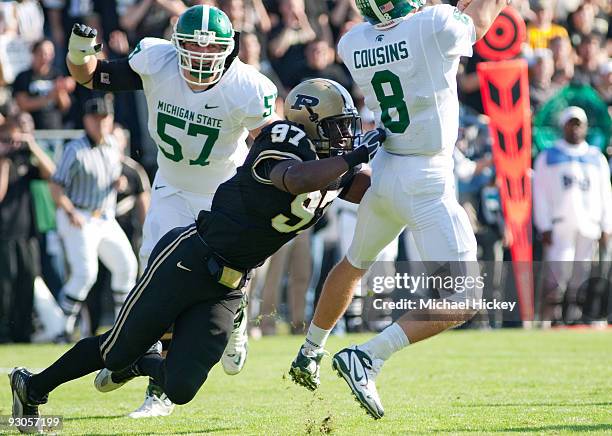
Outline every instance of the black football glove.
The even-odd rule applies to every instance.
[[[359,137],[358,146],[351,152],[344,155],[343,156],[351,168],[362,163],[367,163],[371,161],[379,148],[386,138],[386,131],[380,127],[367,132]]]

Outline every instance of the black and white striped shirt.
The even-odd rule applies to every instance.
[[[67,196],[77,208],[91,211],[99,209],[105,212],[114,212],[116,201],[116,191],[113,184],[119,177],[121,173],[121,154],[113,138],[109,137],[108,141],[99,145],[93,145],[88,136],[84,137],[71,141],[65,145],[61,160],[56,171],[52,177],[52,181],[62,186]]]

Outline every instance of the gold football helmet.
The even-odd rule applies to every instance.
[[[285,100],[284,109],[285,116],[288,120],[300,125],[313,143],[320,158],[340,155],[352,150],[357,133],[361,131],[360,118],[348,91],[337,82],[326,79],[317,78],[304,81],[292,89]]]

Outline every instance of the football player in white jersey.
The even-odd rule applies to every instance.
[[[352,243],[346,256],[332,271],[326,281],[305,341],[289,370],[295,382],[313,390],[319,385],[319,363],[324,353],[323,347],[332,328],[350,303],[356,286],[380,251],[407,227],[413,235],[422,260],[439,262],[460,261],[472,272],[476,262],[476,241],[466,214],[455,199],[452,155],[458,133],[459,109],[456,79],[460,56],[471,56],[473,44],[484,35],[497,16],[507,4],[506,0],[461,0],[457,8],[447,5],[438,5],[422,9],[425,0],[356,0],[357,6],[367,22],[354,26],[339,41],[338,52],[365,97],[365,104],[375,114],[377,123],[385,128],[387,138],[372,163],[372,184],[359,206],[357,224]],[[373,418],[381,418],[384,412],[374,381],[385,360],[408,344],[420,341],[461,323],[473,316],[474,311],[440,313],[432,309],[429,313],[411,311],[371,340],[361,345],[343,349],[333,356],[333,368],[345,379],[358,401]],[[446,320],[422,322],[435,317]]]
[[[145,220],[140,255],[142,269],[146,265],[152,250],[161,237],[174,228],[193,224],[200,210],[210,210],[213,195],[220,184],[232,177],[237,166],[242,164],[248,150],[245,141],[250,133],[254,137],[267,125],[278,119],[274,111],[277,89],[272,82],[253,68],[237,59],[237,35],[225,13],[214,7],[198,5],[189,8],[178,18],[171,40],[144,37],[127,58],[110,61],[98,60],[95,55],[102,47],[96,41],[96,30],[81,24],[75,25],[70,38],[67,65],[73,77],[84,87],[109,91],[144,90],[148,108],[148,130],[159,149],[157,160],[159,169],[154,180],[151,205]],[[222,359],[223,369],[229,374],[237,374],[243,367],[247,354],[246,310],[244,305],[237,315],[235,327]],[[136,418],[171,414],[173,406],[161,389],[150,383],[143,405],[129,416]]]

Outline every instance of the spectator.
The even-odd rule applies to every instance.
[[[597,241],[601,238],[605,239],[612,231],[612,190],[610,182],[610,172],[607,161],[598,148],[589,146],[585,140],[587,131],[587,116],[583,109],[572,106],[562,111],[559,122],[565,136],[551,148],[542,152],[536,159],[534,168],[533,200],[535,224],[541,235],[545,250],[545,260],[549,262],[543,291],[542,314],[543,320],[556,322],[563,317],[566,322],[575,322],[582,316],[577,298],[578,289],[588,277]],[[560,312],[562,302],[564,312]]]
[[[116,189],[121,172],[121,153],[112,135],[113,123],[112,103],[108,99],[96,98],[86,102],[84,120],[86,135],[67,144],[57,171],[52,177],[51,192],[58,208],[57,215],[58,232],[63,241],[71,273],[60,294],[60,305],[67,316],[66,335],[70,335],[83,302],[96,279],[98,267],[98,255],[112,273],[112,287],[116,310],[120,307],[135,282],[137,271],[137,261],[127,238],[115,219]]]
[[[32,320],[34,280],[39,273],[40,265],[40,257],[35,235],[36,235],[30,190],[30,181],[39,178],[48,178],[55,170],[54,164],[36,143],[32,136],[23,132],[17,117],[9,115],[0,126],[0,343],[9,341],[20,342],[29,342],[32,331]]]
[[[46,9],[51,31],[51,37],[60,55],[56,67],[64,66],[64,56],[71,30],[75,23],[85,23],[98,29],[99,24],[94,13],[94,1],[90,0],[41,0]]]
[[[62,114],[71,107],[70,93],[75,90],[75,81],[69,77],[64,77],[52,66],[55,55],[53,43],[49,40],[42,40],[33,45],[32,50],[33,56],[31,69],[24,71],[17,76],[13,85],[13,95],[20,110],[32,113],[36,129],[59,129],[63,128]]]
[[[608,60],[608,61],[600,66],[599,73],[595,85],[597,90],[599,94],[608,106],[608,107],[612,106],[612,60]]]
[[[329,19],[333,34],[334,40],[337,41],[340,37],[341,28],[342,29],[346,22],[361,22],[362,20],[361,16],[353,0],[336,0],[331,11],[330,12]]]
[[[591,85],[589,86],[595,87],[596,85],[601,65],[602,66],[605,55],[602,49],[602,41],[600,36],[596,34],[590,34],[584,36],[577,48],[577,52],[579,60],[578,64],[576,66],[573,81],[577,83]]]
[[[555,94],[560,89],[560,85],[551,81],[554,73],[554,63],[552,51],[548,49],[536,49],[529,63],[529,93],[530,101],[533,113],[545,102]]]
[[[531,0],[531,7],[535,13],[535,19],[527,26],[528,38],[528,42],[532,49],[543,48],[549,48],[549,44],[550,40],[558,36],[568,38],[568,33],[565,28],[553,22],[554,13],[552,0]]]
[[[44,15],[41,7],[38,1],[34,0],[22,0],[18,1],[4,1],[0,7],[0,33],[17,35],[30,45],[44,38],[43,30],[44,26]]]
[[[221,0],[218,7],[225,12],[228,16],[233,25],[234,29],[240,32],[246,32],[253,33],[258,31],[262,34],[267,34],[271,28],[271,22],[264,5],[261,0]]]
[[[314,78],[323,78],[333,80],[339,83],[345,88],[350,90],[352,86],[350,77],[340,65],[334,63],[334,50],[325,39],[315,39],[306,45],[305,56],[305,60],[302,65],[293,70],[292,78],[288,79],[290,88],[295,86],[304,80]]]
[[[256,34],[243,32],[240,37],[239,52],[239,58],[241,61],[254,67],[260,72],[270,79],[276,86],[281,96],[283,97],[287,94],[280,79],[268,61],[261,58],[261,45]]]
[[[305,11],[304,0],[280,0],[279,11],[281,16],[280,21],[271,31],[269,39],[269,56],[276,71],[287,87],[291,86],[284,79],[289,77],[297,64],[301,62],[304,56],[304,48],[306,44],[316,38],[316,35],[310,24]]]
[[[117,0],[117,11],[120,27],[127,32],[130,41],[133,45],[145,37],[151,37],[164,38],[168,32],[172,17],[177,17],[188,8],[181,0]]]
[[[589,35],[595,31],[595,10],[594,5],[587,3],[583,3],[578,6],[578,8],[568,16],[568,28],[571,42],[574,47],[577,47],[585,36]]]
[[[552,81],[556,84],[563,86],[567,85],[574,76],[574,64],[575,54],[570,43],[569,39],[558,36],[551,39],[549,45],[553,55],[554,71]]]

